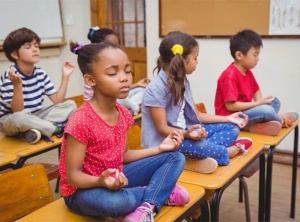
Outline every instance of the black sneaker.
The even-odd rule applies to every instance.
[[[66,121],[58,123],[54,123],[54,125],[59,129],[52,135],[56,135],[57,138],[61,138],[62,137],[64,133],[64,129],[66,125],[68,120],[66,120]]]
[[[19,135],[21,138],[25,139],[28,143],[33,144],[37,143],[41,138],[41,132],[36,129],[31,129],[29,130],[28,130],[24,132],[20,132]]]

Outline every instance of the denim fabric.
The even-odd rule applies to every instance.
[[[257,123],[265,122],[270,121],[277,121],[281,123],[281,119],[278,115],[278,114],[281,104],[278,98],[275,97],[274,101],[269,105],[262,105],[251,108],[242,112],[248,115],[248,122],[246,126],[246,128],[251,125]]]
[[[183,153],[187,157],[193,159],[203,159],[209,157],[213,158],[217,161],[219,165],[229,165],[229,158],[228,154],[227,147],[231,146],[238,136],[240,131],[236,125],[229,123],[220,123],[216,124],[208,124],[202,125],[208,133],[208,137],[204,139],[196,140],[185,139],[178,150]]]
[[[184,155],[177,151],[172,152],[167,152],[157,155],[139,160],[124,166],[123,172],[128,179],[129,183],[127,187],[115,191],[104,188],[78,189],[75,194],[64,198],[67,206],[73,211],[85,215],[108,217],[118,217],[126,215],[132,212],[144,202],[147,202],[155,205],[158,211],[159,211],[164,203],[168,198],[172,191],[184,167],[185,161]]]

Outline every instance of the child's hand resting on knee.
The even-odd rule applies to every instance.
[[[205,130],[200,124],[198,124],[191,126],[185,133],[184,135],[185,137],[186,138],[194,140],[199,140],[203,138],[205,138],[209,135],[208,134]]]
[[[124,174],[118,170],[116,169],[108,169],[104,171],[103,171],[99,177],[98,182],[101,187],[105,187],[112,190],[117,190],[123,187],[128,185],[128,180]]]
[[[234,113],[228,116],[228,121],[232,123],[237,125],[240,129],[241,128],[245,127],[248,121],[248,116],[242,112],[238,112]]]
[[[176,130],[176,131],[171,132],[162,142],[159,146],[158,149],[163,152],[176,150],[181,144],[184,138],[181,132]]]

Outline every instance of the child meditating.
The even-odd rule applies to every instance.
[[[159,212],[163,204],[174,205],[183,205],[189,202],[189,194],[184,187],[175,184],[184,167],[185,157],[177,150],[184,138],[179,130],[174,129],[156,146],[151,149],[133,150],[126,150],[126,132],[134,123],[132,116],[127,108],[116,102],[117,99],[127,98],[132,80],[131,66],[126,54],[118,45],[111,43],[90,44],[85,46],[70,42],[71,51],[78,55],[78,65],[86,81],[90,82],[94,92],[92,98],[75,111],[68,121],[63,138],[59,165],[61,177],[60,184],[61,193],[67,206],[73,211],[84,215],[119,218],[123,222],[153,221],[153,215]]]
[[[157,64],[158,74],[148,85],[145,92],[142,105],[142,146],[146,148],[156,146],[163,141],[163,138],[173,131],[180,130],[185,138],[179,147],[179,151],[183,153],[187,159],[185,168],[202,173],[209,173],[214,171],[218,165],[227,165],[229,162],[229,158],[245,152],[252,146],[252,142],[250,138],[241,138],[236,140],[239,134],[241,128],[245,126],[247,122],[247,116],[241,112],[238,112],[228,116],[216,116],[198,112],[195,108],[191,87],[186,75],[192,74],[196,68],[199,51],[199,47],[195,38],[188,34],[179,31],[175,31],[167,34],[163,39],[159,47],[159,56]]]
[[[3,45],[3,50],[8,60],[14,63],[6,71],[1,77],[0,82],[0,129],[6,136],[19,136],[24,139],[29,143],[33,144],[38,142],[43,135],[46,140],[51,140],[50,138],[53,134],[60,138],[63,133],[64,127],[69,117],[76,108],[76,103],[72,100],[65,100],[65,97],[70,76],[74,69],[74,64],[69,61],[64,62],[62,68],[62,78],[60,86],[57,91],[47,73],[41,68],[35,65],[39,62],[40,54],[40,37],[34,32],[27,28],[21,28],[10,32],[5,39]],[[48,96],[53,104],[47,107],[43,107],[45,96]]]
[[[246,29],[239,32],[230,38],[230,51],[234,61],[223,71],[218,80],[215,98],[215,114],[225,116],[233,113],[242,111],[244,113],[249,117],[248,122],[244,129],[253,133],[273,136],[278,134],[281,131],[282,127],[290,127],[298,118],[298,114],[295,112],[289,112],[282,114],[278,114],[280,107],[280,102],[278,98],[273,96],[262,96],[261,88],[259,86],[251,70],[256,66],[259,60],[259,56],[262,45],[261,37],[254,31],[249,29]]]
[[[117,99],[117,102],[129,109],[132,115],[136,115],[140,112],[142,100],[145,89],[147,86],[150,80],[146,78],[142,78],[144,79],[141,79],[135,83],[131,84],[130,89],[130,90],[127,97],[122,99]],[[89,40],[93,43],[110,42],[119,45],[119,41],[118,37],[114,31],[108,28],[100,28],[97,26],[93,26],[95,27],[91,27],[89,31],[87,36]],[[85,83],[84,88],[84,99],[85,101],[90,99],[91,98],[93,94],[93,90],[89,83]]]

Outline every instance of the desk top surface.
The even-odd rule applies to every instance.
[[[209,174],[203,174],[191,171],[184,170],[179,178],[179,181],[195,184],[199,185],[209,190],[213,190],[218,189],[222,187],[235,176],[236,176],[243,170],[246,165],[255,159],[256,156],[257,158],[262,151],[263,153],[264,144],[253,142],[253,145],[246,155],[241,154],[234,157],[230,159],[230,163],[226,166],[220,166],[213,172]]]
[[[280,131],[278,135],[274,136],[270,136],[257,134],[251,133],[250,132],[242,131],[240,132],[239,137],[249,137],[254,141],[268,145],[272,146],[277,145],[292,131],[297,127],[300,122],[300,117],[292,126],[288,128],[284,128]]]
[[[3,166],[9,164],[18,159],[18,156],[17,155],[3,152],[0,152],[0,166]]]
[[[119,221],[118,219],[114,220],[112,218],[98,218],[94,217],[84,216],[74,213],[67,209],[63,200],[63,198],[61,198],[49,204],[18,220],[19,221],[65,221],[65,222],[69,221],[71,222],[76,221],[76,222],[98,221],[101,219],[101,221]],[[188,209],[196,203],[200,198],[204,196],[205,192],[204,188],[197,185],[182,182],[177,183],[185,187],[189,190],[190,196],[190,202],[184,206],[180,206],[180,208],[184,208]],[[155,221],[174,221],[181,215],[179,214],[183,212],[178,210],[179,207],[164,206],[160,212],[155,217]],[[170,218],[170,214],[172,217],[174,218]]]
[[[21,139],[15,137],[11,137],[5,136],[0,138],[0,152],[1,152],[18,155],[16,156],[21,157],[28,156],[35,153],[36,153],[40,151],[46,150],[52,147],[61,145],[62,139],[63,138],[57,138],[56,136],[52,136],[51,139],[55,142],[47,142],[41,139],[38,143],[34,144],[30,144],[27,142]]]

